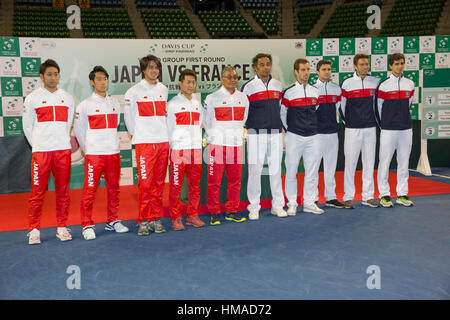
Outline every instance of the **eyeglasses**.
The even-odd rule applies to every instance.
[[[235,80],[238,80],[239,78],[240,77],[236,75],[234,76],[225,76],[223,77],[229,80],[233,80],[231,79]]]

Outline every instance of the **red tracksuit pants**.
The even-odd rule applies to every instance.
[[[200,187],[202,164],[202,149],[188,149],[186,150],[171,150],[170,155],[170,188],[169,197],[171,218],[174,220],[181,217],[180,209],[181,201],[179,198],[184,179],[184,175],[186,174],[188,185],[188,203],[187,216],[193,216],[198,215],[198,211],[200,199]]]
[[[232,213],[237,212],[240,201],[241,176],[243,159],[243,146],[236,147],[215,145],[210,144],[208,147],[208,161],[207,198],[207,205],[208,209],[211,214],[217,214],[221,212],[219,199],[220,197],[220,189],[224,171],[226,175],[228,184],[227,189],[227,201],[225,205],[226,211]]]
[[[112,222],[118,220],[119,196],[119,186],[121,165],[120,162],[120,153],[111,155],[85,155],[85,171],[80,212],[81,216],[81,223],[83,228],[94,224],[92,217],[93,205],[95,198],[95,193],[97,189],[99,180],[103,172],[107,190],[107,222]]]
[[[56,202],[56,215],[58,227],[65,227],[68,217],[69,204],[70,200],[68,190],[70,178],[71,160],[71,150],[56,150],[58,151],[40,152],[34,152],[32,156],[31,165],[31,194],[28,205],[29,230],[40,229],[40,220],[42,212],[43,200],[48,184],[50,172],[53,174],[55,184]]]
[[[138,174],[139,178],[138,185],[138,194],[139,210],[137,223],[141,223],[142,220],[146,220],[152,221],[156,218],[161,218],[163,215],[163,209],[162,196],[168,163],[169,142],[160,143],[136,144],[136,158],[138,169]]]

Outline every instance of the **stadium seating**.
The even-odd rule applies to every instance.
[[[123,7],[123,4],[121,0],[90,0],[90,6],[93,7]]]
[[[186,14],[183,10],[175,9],[162,9],[156,10],[142,9],[141,14],[142,18],[151,38],[163,38],[167,39],[182,38],[190,38],[192,39],[199,38],[195,30]]]
[[[318,7],[320,8],[303,8],[297,12],[298,20],[298,27],[297,27],[299,34],[308,34],[320,18],[324,12],[324,8],[322,7]]]
[[[334,12],[318,35],[319,38],[350,37],[364,37],[368,31],[366,23],[368,16],[366,12],[368,5],[367,1],[366,3],[348,4],[339,5]]]
[[[254,10],[253,12],[252,10],[252,15],[258,23],[264,30],[268,35],[274,35],[278,34],[279,29],[277,20],[278,16],[277,11],[273,10]]]
[[[48,38],[52,37],[61,38],[69,37],[69,33],[66,24],[67,16],[64,8],[33,7],[15,7],[13,25],[13,35],[20,37],[41,37]]]
[[[251,8],[257,8],[261,9],[266,8],[275,8],[277,5],[278,0],[239,0],[240,3],[244,9]]]
[[[397,36],[426,35],[430,35],[434,33],[445,0],[435,0],[431,1],[417,0],[396,0],[393,7],[380,32],[380,36]]]
[[[329,4],[332,3],[333,0],[298,0],[298,3],[297,3],[299,7],[309,6],[313,6],[325,4]]]
[[[91,9],[82,9],[81,12],[82,29],[85,38],[135,38],[136,36],[126,9],[110,8],[95,9],[89,8]]]
[[[178,4],[176,0],[167,0],[163,1],[149,0],[136,0],[135,3],[136,3],[136,7],[140,8],[151,7],[178,7]]]
[[[220,33],[234,34],[250,32],[254,32],[253,30],[241,14],[237,11],[200,11],[199,16],[201,20],[212,37]]]
[[[52,0],[15,0],[15,4],[18,5],[25,5],[29,6],[32,5],[47,6],[51,6],[52,4]]]

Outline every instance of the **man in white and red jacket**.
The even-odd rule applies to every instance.
[[[130,231],[118,219],[119,197],[120,165],[119,139],[117,131],[120,115],[120,105],[118,101],[107,94],[109,74],[102,66],[95,66],[89,75],[90,84],[94,87],[94,93],[77,106],[74,124],[74,132],[85,156],[85,170],[83,191],[80,211],[82,228],[82,234],[86,240],[96,239],[92,217],[94,199],[100,177],[104,174],[107,190],[107,222],[104,230],[122,233]]]
[[[160,220],[163,215],[162,195],[168,164],[169,143],[166,120],[166,104],[168,96],[168,88],[157,80],[163,69],[159,58],[149,54],[139,60],[142,76],[142,80],[127,91],[125,97],[124,119],[128,131],[132,136],[132,142],[135,146],[139,178],[138,187],[139,209],[137,221],[139,225],[138,235],[148,235],[150,230],[159,233],[166,231]]]
[[[225,219],[230,221],[241,222],[247,220],[237,213],[240,201],[241,176],[243,160],[243,144],[244,126],[247,119],[249,107],[249,102],[247,96],[243,93],[237,90],[238,80],[239,78],[235,68],[229,65],[223,69],[221,77],[222,86],[219,90],[207,96],[205,100],[206,115],[205,118],[206,130],[209,144],[208,149],[208,163],[207,202],[208,209],[211,215],[210,225],[216,225],[221,223],[219,214],[220,212],[219,193],[224,171],[227,177],[227,201],[225,206],[226,212]]]
[[[167,108],[167,123],[169,135],[170,151],[170,189],[169,193],[170,211],[173,229],[178,231],[185,229],[182,220],[180,209],[181,200],[179,198],[185,174],[186,174],[188,185],[188,204],[186,224],[196,227],[200,227],[204,226],[204,222],[198,217],[198,211],[200,199],[200,185],[202,166],[202,129],[203,115],[201,101],[194,96],[197,76],[193,70],[185,69],[180,74],[179,79],[180,93],[169,101]]]
[[[70,178],[71,158],[70,129],[72,125],[74,110],[74,99],[65,90],[58,88],[60,68],[54,60],[49,59],[40,65],[40,77],[43,82],[43,88],[36,89],[26,97],[24,104],[24,111],[22,116],[24,133],[32,148],[31,175],[31,194],[28,206],[29,228],[29,244],[40,244],[40,219],[42,212],[43,199],[48,183],[50,172],[52,172],[55,180],[57,228],[56,236],[62,241],[72,240],[71,235],[66,227],[70,199],[68,191]]]

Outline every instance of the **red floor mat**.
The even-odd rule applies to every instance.
[[[27,208],[29,193],[0,195],[0,231],[4,231],[23,230],[28,228]],[[450,184],[441,183],[421,178],[409,176],[409,196],[414,196],[450,193]],[[124,220],[135,220],[137,216],[137,205],[138,201],[137,192],[137,186],[129,186],[125,187],[121,187],[119,219]],[[56,226],[55,207],[55,191],[48,191],[45,197],[41,222],[41,228]],[[106,222],[106,188],[99,188],[96,195],[93,218],[96,223]],[[79,208],[81,196],[81,189],[70,190],[71,202],[68,225],[76,225],[80,224]],[[341,200],[344,193],[343,186],[343,172],[336,172],[336,193],[339,200]],[[361,200],[361,192],[362,188],[361,171],[357,171],[355,175],[355,180],[356,194],[355,201]],[[389,181],[391,188],[391,196],[396,197],[395,189],[396,183],[396,173],[390,171]],[[163,202],[165,209],[165,215],[168,216],[169,212],[168,207],[169,203],[168,198],[169,185],[166,184],[163,195]],[[320,203],[325,201],[323,194],[324,190],[323,179],[323,174],[319,173],[319,187]],[[301,198],[304,174],[298,174],[299,205],[301,205]],[[260,202],[263,209],[271,206],[271,199],[265,199]],[[199,213],[208,213],[206,205],[201,205],[199,209]],[[248,204],[247,200],[240,203],[240,210],[245,210]],[[375,190],[377,190],[376,175],[375,171]],[[378,198],[378,192],[376,192],[374,197]],[[181,209],[185,212],[186,206]],[[222,209],[224,212],[224,205]]]

